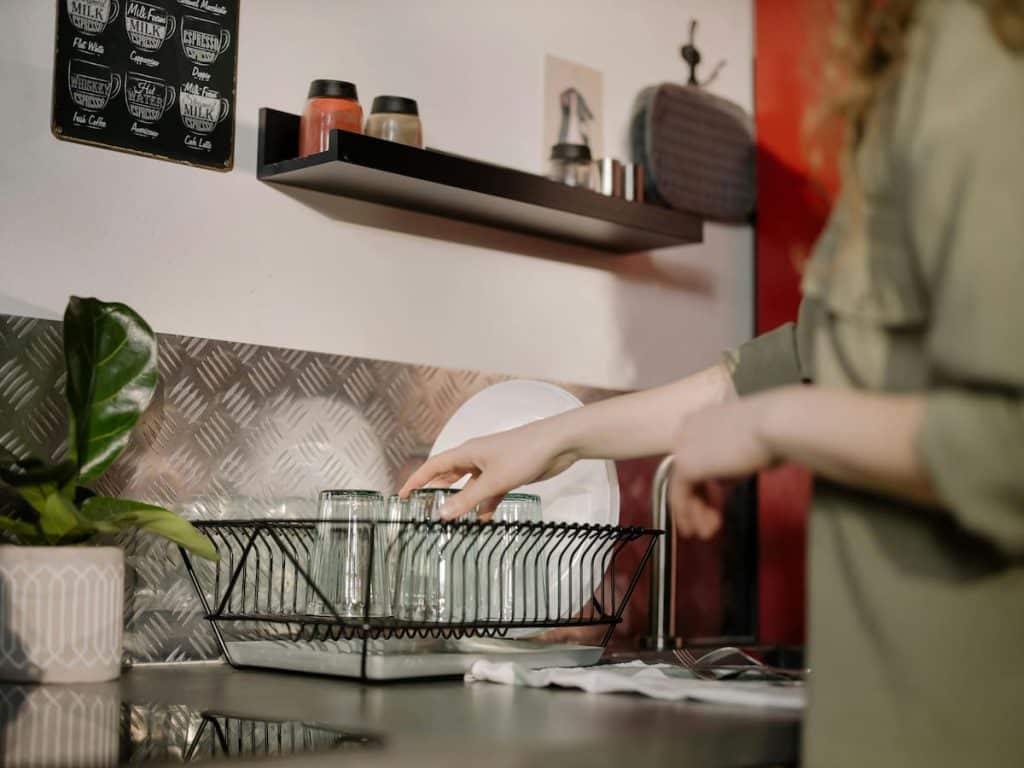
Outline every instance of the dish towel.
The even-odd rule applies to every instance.
[[[805,707],[806,695],[803,684],[780,684],[758,681],[732,681],[698,680],[685,668],[666,664],[649,664],[639,661],[590,667],[529,669],[516,662],[476,661],[464,678],[468,681],[478,681],[535,687],[553,686],[579,689],[589,693],[609,693],[630,692],[665,700],[689,700],[713,703],[800,711]]]

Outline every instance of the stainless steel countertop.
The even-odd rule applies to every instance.
[[[255,718],[309,720],[379,736],[385,741],[383,749],[290,758],[266,764],[309,765],[345,764],[375,766],[405,765],[432,766],[579,765],[651,766],[656,765],[756,766],[794,763],[798,754],[799,718],[791,714],[681,702],[663,702],[630,695],[592,695],[569,690],[535,689],[453,680],[369,685],[332,678],[236,669],[220,664],[138,666],[124,673],[119,684],[122,701],[184,704],[199,709]]]

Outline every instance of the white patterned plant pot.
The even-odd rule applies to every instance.
[[[117,678],[120,673],[122,647],[124,566],[122,549],[115,547],[26,547],[3,545],[0,549],[0,680],[25,682],[99,682]]]

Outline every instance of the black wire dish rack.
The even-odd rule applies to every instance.
[[[375,680],[461,675],[478,659],[513,660],[530,667],[583,666],[597,662],[616,627],[661,531],[630,527],[561,523],[455,522],[430,521],[346,522],[307,520],[198,521],[195,525],[213,541],[221,558],[217,563],[195,559],[182,549],[185,565],[224,658],[235,667],[262,667]],[[559,629],[597,628],[601,638],[582,646],[559,638]]]

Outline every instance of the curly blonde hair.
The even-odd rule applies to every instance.
[[[834,23],[823,81],[824,92],[829,94],[827,112],[840,118],[846,128],[845,141],[848,152],[857,147],[864,135],[869,118],[880,94],[888,83],[899,76],[905,53],[907,37],[914,22],[916,12],[925,0],[835,0]],[[972,0],[985,9],[994,35],[1011,51],[1024,52],[1024,0]]]

